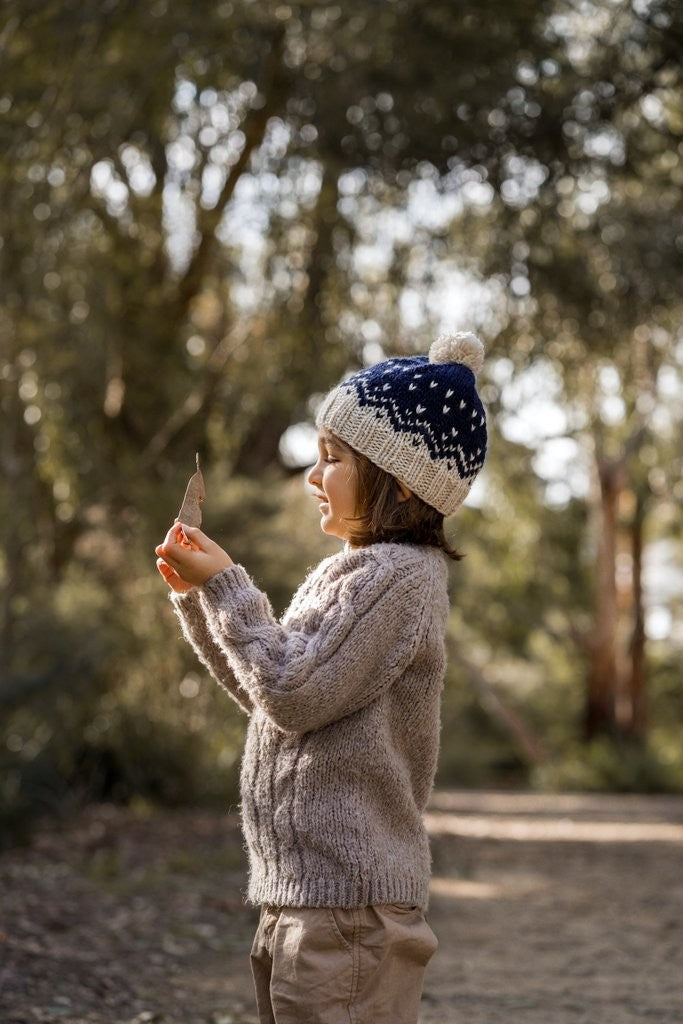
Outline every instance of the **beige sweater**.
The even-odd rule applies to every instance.
[[[239,564],[220,572],[199,589],[172,598],[185,635],[208,670],[250,716],[241,769],[242,821],[250,862],[249,901],[279,905],[348,907],[400,902],[427,906],[431,854],[421,817],[433,784],[438,752],[440,698],[445,668],[444,634],[448,609],[446,559],[437,548],[389,543],[345,550],[322,561],[307,577],[279,622],[266,598]]]

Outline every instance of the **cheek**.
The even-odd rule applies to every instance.
[[[345,503],[347,507],[355,511],[357,503],[357,492],[358,488],[355,470],[351,469],[345,473],[344,482],[344,487]]]
[[[356,489],[355,473],[349,467],[340,465],[333,465],[328,467],[324,477],[324,486],[326,493],[347,504],[351,504],[355,503]]]

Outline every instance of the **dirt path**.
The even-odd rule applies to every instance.
[[[441,944],[427,971],[421,1024],[683,1024],[683,798],[537,796],[520,794],[442,792],[435,795],[428,818],[434,853],[434,873],[429,918]],[[247,956],[258,913],[243,906],[244,856],[235,817],[190,812],[144,815],[106,807],[93,809],[59,828],[43,832],[30,849],[10,851],[0,857],[0,1024],[153,1024],[254,1024],[255,1016]]]

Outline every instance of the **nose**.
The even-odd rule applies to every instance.
[[[320,459],[318,459],[315,464],[311,467],[306,476],[306,480],[309,485],[313,487],[318,487],[322,479],[322,476],[320,463]]]

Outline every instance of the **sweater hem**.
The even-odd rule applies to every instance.
[[[344,909],[374,905],[399,904],[409,904],[419,906],[423,911],[427,908],[429,896],[429,879],[421,881],[394,878],[383,885],[374,881],[346,880],[306,878],[296,879],[281,878],[268,880],[251,880],[247,893],[247,902],[258,905],[319,908],[324,907],[334,907]]]

